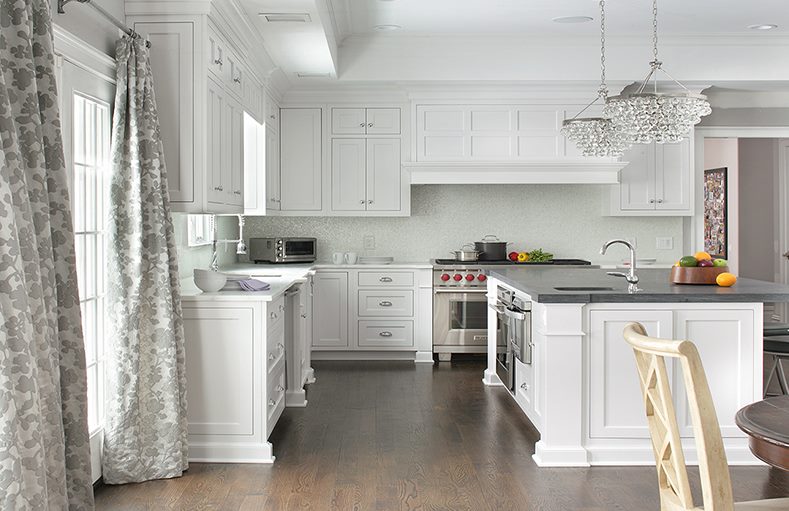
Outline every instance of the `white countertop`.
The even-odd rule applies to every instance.
[[[285,264],[238,264],[219,269],[223,273],[238,275],[244,275],[270,284],[270,289],[263,291],[249,291],[237,290],[206,293],[197,288],[191,276],[181,280],[181,296],[183,300],[235,301],[242,299],[260,301],[272,301],[286,291],[296,282],[307,277],[309,273],[316,270],[327,269],[335,270],[364,269],[375,271],[384,271],[392,269],[431,269],[432,265],[428,262],[405,262],[385,265],[355,264],[356,265],[345,264],[337,265],[329,263]]]

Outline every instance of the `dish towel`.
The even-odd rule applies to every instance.
[[[264,291],[270,289],[270,284],[254,279],[246,279],[238,281],[238,283],[241,289],[247,291]]]

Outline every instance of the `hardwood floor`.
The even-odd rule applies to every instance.
[[[486,388],[481,381],[484,365],[477,360],[429,366],[403,362],[315,362],[317,383],[309,387],[307,409],[287,408],[271,436],[277,458],[273,465],[193,464],[183,478],[116,487],[100,485],[96,491],[97,510],[303,510],[455,510],[626,511],[659,509],[655,470],[650,467],[597,467],[589,469],[538,469],[531,458],[538,435],[503,388]],[[734,494],[737,501],[789,496],[789,473],[758,467],[732,467]],[[696,475],[694,490],[698,504],[700,497]]]

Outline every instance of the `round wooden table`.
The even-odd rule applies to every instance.
[[[789,396],[777,396],[753,403],[739,410],[736,416],[736,425],[750,436],[749,441],[750,448],[754,455],[769,465],[789,471]]]

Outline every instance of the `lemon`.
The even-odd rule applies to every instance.
[[[734,285],[737,281],[737,277],[733,274],[724,272],[718,275],[716,279],[717,284],[722,287],[730,287]]]

